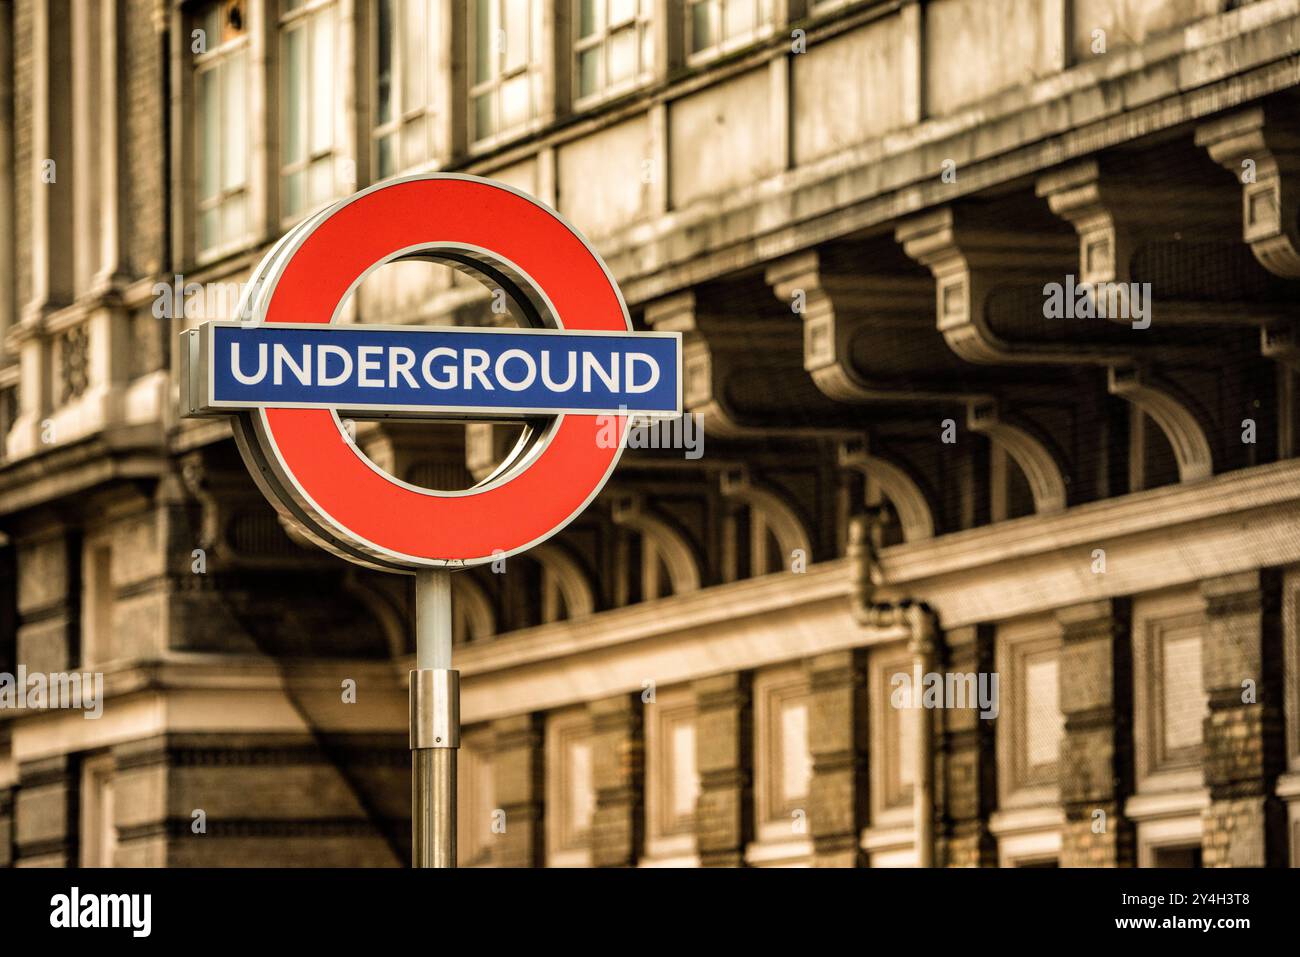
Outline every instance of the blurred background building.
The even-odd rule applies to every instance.
[[[97,721],[74,711],[0,711],[0,864],[36,865],[400,865],[410,857],[405,675],[411,665],[410,580],[350,568],[283,528],[246,473],[224,420],[178,420],[175,341],[182,328],[233,315],[241,282],[286,229],[333,200],[394,175],[449,169],[494,177],[554,205],[597,245],[620,281],[637,326],[684,333],[687,407],[703,419],[704,450],[633,449],[581,520],[530,554],[454,576],[466,733],[460,761],[463,865],[1286,865],[1300,856],[1300,721],[1296,610],[1300,584],[1296,281],[1300,278],[1300,5],[1293,0],[240,0],[11,0],[0,11],[0,670],[103,672],[107,700]],[[356,440],[377,465],[417,485],[461,489],[489,473],[518,433],[500,424],[442,427],[356,422]],[[488,286],[439,264],[408,261],[372,273],[347,307],[356,321],[513,322]],[[897,674],[998,674],[996,719],[968,707],[897,708]],[[1070,283],[1125,284],[1108,317],[1087,316]],[[1052,282],[1077,308],[1053,312]]]

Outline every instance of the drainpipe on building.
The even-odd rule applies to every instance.
[[[933,730],[931,709],[916,705],[920,703],[915,696],[912,701],[916,743],[913,790],[914,833],[918,867],[934,867],[934,820],[935,816]],[[933,615],[923,604],[913,603],[905,607],[905,616],[910,634],[908,649],[912,656],[913,678],[912,690],[914,696],[920,695],[925,676],[933,671],[935,651],[935,632]]]
[[[872,539],[872,517],[860,514],[850,520],[847,548],[852,586],[850,597],[851,611],[856,622],[863,627],[878,629],[901,627],[906,629],[913,673],[911,718],[915,723],[913,799],[914,837],[918,867],[933,867],[935,855],[934,821],[935,817],[933,725],[931,711],[922,706],[920,698],[925,676],[933,671],[937,645],[937,631],[934,613],[925,604],[910,598],[895,602],[874,602],[879,576],[879,565]]]

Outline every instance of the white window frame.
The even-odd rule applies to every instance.
[[[723,56],[756,43],[775,34],[777,11],[776,0],[685,0],[683,9],[685,18],[684,36],[687,64],[693,66]],[[730,36],[724,36],[727,7],[733,4],[752,4],[754,12],[753,26],[749,29]],[[695,50],[695,9],[702,6],[707,7],[710,26],[710,36],[718,39],[709,45]]]
[[[338,0],[303,0],[295,9],[287,10],[287,0],[279,0],[279,14],[276,26],[277,81],[279,94],[279,147],[277,159],[279,220],[285,226],[298,222],[332,202],[339,194],[338,172],[336,166],[340,146],[337,110],[332,110],[329,117],[330,135],[328,149],[312,150],[312,94],[310,82],[306,88],[309,98],[302,104],[304,129],[302,133],[304,156],[287,163],[285,156],[285,136],[289,83],[285,53],[287,35],[295,29],[310,30],[319,28],[319,24],[309,24],[312,19],[328,17],[334,46],[337,51],[342,19]],[[312,167],[328,159],[331,186],[326,197],[313,200],[306,191],[308,197],[299,209],[290,209],[287,204],[286,183],[290,175],[303,174],[303,190],[307,190]],[[310,79],[313,73],[314,44],[308,36],[304,40],[305,75]],[[342,94],[343,77],[338,77],[335,92]]]
[[[522,65],[508,67],[505,62],[509,43],[498,43],[496,34],[505,32],[499,26],[505,11],[506,0],[475,0],[469,3],[466,24],[467,69],[466,126],[468,141],[472,151],[483,151],[530,132],[538,127],[543,110],[545,55],[547,36],[544,7],[540,0],[527,0],[529,12],[526,41],[527,54]],[[521,77],[526,79],[529,89],[529,107],[527,119],[509,128],[501,126],[501,104],[502,90],[506,84]],[[478,81],[478,38],[480,1],[488,3],[492,12],[489,55],[496,60],[487,79]],[[490,96],[492,101],[492,129],[485,134],[478,127],[477,100],[483,96]]]
[[[213,44],[213,38],[205,35],[205,52],[198,54],[190,53],[191,84],[189,94],[193,104],[194,127],[192,132],[194,147],[194,220],[193,243],[196,262],[212,262],[246,246],[252,236],[254,216],[252,183],[256,159],[253,152],[254,131],[246,127],[252,112],[252,86],[255,81],[251,39],[254,25],[250,20],[250,5],[246,3],[242,8],[246,19],[240,37]],[[225,187],[224,149],[217,145],[217,194],[206,199],[201,196],[201,165],[205,159],[204,116],[200,102],[200,76],[207,72],[225,70],[229,63],[242,56],[244,60],[244,96],[245,116],[236,120],[245,134],[245,169],[242,183],[236,188]],[[239,234],[226,237],[221,226],[222,209],[228,203],[241,197],[244,203],[243,227]],[[204,214],[217,211],[219,240],[211,246],[203,246],[201,225]],[[216,8],[222,16],[227,6],[226,0],[214,0],[210,4],[200,7],[191,19],[192,29],[203,28],[208,13]],[[223,137],[226,126],[225,77],[217,83],[218,135]],[[182,40],[187,51],[192,50],[192,34],[188,30]]]
[[[655,65],[653,10],[655,0],[634,0],[635,11],[631,17],[612,25],[609,20],[611,7],[616,0],[591,0],[599,14],[593,32],[585,37],[578,34],[581,29],[581,6],[584,0],[572,0],[574,6],[572,20],[572,96],[575,109],[582,109],[594,104],[626,94],[649,82],[654,75]],[[612,83],[608,79],[612,35],[626,31],[634,31],[637,67],[628,78]],[[596,50],[599,66],[596,88],[585,94],[581,89],[582,72],[581,65],[583,54]]]
[[[790,798],[783,795],[783,778],[789,758],[782,721],[786,707],[802,704],[807,710],[807,721],[812,721],[812,704],[809,680],[801,664],[796,663],[759,672],[755,677],[753,685],[754,719],[754,800],[756,840],[746,849],[747,862],[756,866],[798,866],[810,864],[812,850],[808,815],[811,786],[811,754],[802,756],[809,762],[808,790],[802,795]],[[795,826],[798,811],[803,812],[801,833]]]
[[[1203,599],[1194,591],[1180,590],[1138,597],[1134,603],[1132,630],[1134,681],[1134,721],[1136,785],[1139,793],[1176,790],[1194,791],[1203,787],[1202,758],[1182,754],[1171,756],[1163,754],[1164,715],[1161,708],[1160,659],[1163,643],[1169,632],[1193,627],[1199,629],[1203,654],[1208,632]]]
[[[999,709],[996,739],[999,791],[999,807],[1003,809],[1056,803],[1059,799],[1059,758],[1053,767],[1047,770],[1029,765],[1028,748],[1030,735],[1026,675],[1031,664],[1054,659],[1057,667],[1057,710],[1060,714],[1061,639],[1059,626],[1051,617],[1021,620],[998,625],[996,641],[997,668],[999,675]],[[1060,740],[1064,740],[1063,728]]]
[[[436,32],[439,27],[446,28],[442,21],[440,0],[387,0],[391,7],[393,32],[390,49],[390,91],[391,115],[385,122],[379,119],[379,46],[381,38],[379,11],[384,0],[375,0],[370,25],[372,62],[374,66],[368,79],[372,84],[373,101],[370,136],[372,179],[377,181],[428,165],[434,159],[437,139],[435,125],[438,120],[436,85],[439,79],[440,60],[436,46]],[[425,19],[426,57],[424,63],[423,103],[406,104],[407,45],[402,38],[412,8],[422,9]],[[384,174],[380,164],[380,142],[389,136],[393,139],[393,170]],[[407,161],[408,137],[417,136],[416,124],[423,129],[424,144],[417,158]]]
[[[552,867],[591,867],[592,857],[590,820],[585,828],[575,829],[570,818],[575,797],[572,778],[574,747],[584,747],[592,751],[588,764],[594,778],[587,784],[594,818],[595,800],[594,780],[595,741],[590,718],[585,708],[580,706],[548,714],[545,734],[546,864]]]
[[[647,703],[645,709],[645,771],[646,859],[641,862],[642,866],[693,866],[697,865],[694,813],[682,815],[674,811],[673,800],[678,780],[678,757],[674,742],[674,731],[684,726],[693,727],[696,742],[698,731],[696,701],[692,687],[657,690],[655,701]],[[698,763],[696,769],[696,792],[698,797]]]

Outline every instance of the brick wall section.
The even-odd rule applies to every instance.
[[[644,833],[644,751],[642,702],[638,693],[593,701],[589,706],[593,737],[593,780],[596,802],[592,824],[592,863],[599,867],[621,867],[634,865],[642,852]]]
[[[1124,804],[1133,789],[1131,626],[1130,602],[1123,599],[1087,603],[1059,610],[1055,615],[1063,633],[1058,695],[1065,724],[1060,749],[1059,775],[1061,798],[1065,818],[1060,864],[1064,867],[1110,867],[1135,865],[1135,829],[1123,815]]]
[[[865,858],[860,848],[860,835],[868,820],[868,714],[866,652],[860,649],[820,655],[806,662],[811,692],[809,743],[813,765],[809,802],[809,819],[815,867],[844,867],[865,866]]]
[[[544,731],[541,715],[520,715],[497,720],[491,724],[495,743],[492,764],[497,807],[505,812],[505,831],[496,835],[491,854],[491,864],[503,867],[535,867],[544,864]]]
[[[1208,624],[1203,659],[1204,686],[1210,701],[1204,736],[1204,770],[1211,803],[1204,813],[1202,858],[1204,866],[1285,866],[1287,857],[1285,807],[1275,795],[1276,781],[1285,764],[1282,700],[1282,641],[1280,621],[1281,577],[1275,570],[1261,570],[1209,580],[1202,583]],[[1247,692],[1247,681],[1254,683],[1253,702]]]
[[[700,791],[696,807],[696,821],[698,852],[701,866],[743,866],[746,847],[754,835],[753,778],[752,762],[753,748],[752,685],[749,673],[736,673],[698,680],[694,684],[697,703],[697,762],[700,779]]]
[[[936,827],[936,865],[950,867],[982,867],[997,865],[997,844],[988,827],[989,816],[996,806],[996,760],[994,735],[996,719],[981,719],[976,708],[951,708],[935,711],[937,733],[935,788],[936,808],[940,818]],[[943,669],[952,672],[991,672],[994,667],[994,634],[991,625],[978,625],[949,630],[944,634]]]

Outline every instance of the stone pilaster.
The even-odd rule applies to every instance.
[[[809,800],[809,823],[813,845],[815,867],[845,867],[866,866],[860,846],[860,834],[868,822],[868,715],[866,653],[861,648],[820,655],[807,661],[811,695],[809,742],[813,766]]]
[[[700,791],[696,807],[696,821],[698,854],[702,866],[743,866],[746,846],[754,836],[753,780],[753,727],[751,678],[748,673],[734,673],[697,680],[694,684],[697,703],[697,762],[700,779]]]
[[[10,787],[2,787],[0,791],[0,867],[11,867],[13,863],[14,850],[13,845],[14,829],[13,825],[14,797],[14,789]]]
[[[997,801],[995,740],[994,733],[996,720],[981,719],[977,708],[949,708],[938,711],[940,744],[935,801],[941,815],[936,863],[946,867],[997,866],[997,845],[987,825]],[[944,667],[949,672],[991,673],[994,668],[994,635],[992,626],[982,624],[946,630],[943,643]]]
[[[78,667],[80,658],[79,637],[80,550],[76,535],[61,530],[18,543],[17,578],[17,606],[19,617],[16,642],[17,664],[26,666],[29,672],[56,672]]]
[[[14,827],[14,859],[16,866],[75,867],[79,862],[79,843],[80,785],[79,764],[75,756],[59,755],[21,764],[13,811]]]
[[[1275,793],[1276,779],[1285,766],[1284,727],[1282,701],[1282,641],[1280,619],[1281,578],[1276,570],[1265,569],[1203,581],[1201,590],[1206,602],[1207,634],[1203,654],[1203,678],[1209,704],[1203,746],[1205,778],[1211,801],[1203,816],[1202,860],[1205,866],[1284,866],[1287,862],[1285,807]]]
[[[1126,598],[1088,603],[1058,610],[1056,617],[1063,633],[1059,680],[1059,697],[1064,723],[1060,752],[1060,792],[1065,817],[1060,864],[1065,867],[1135,866],[1135,830],[1123,814],[1124,803],[1133,790],[1131,623],[1130,604]]]
[[[497,805],[505,813],[505,830],[496,837],[492,852],[493,864],[504,867],[536,867],[544,864],[544,730],[541,715],[526,714],[499,719],[491,724],[495,745],[492,764]]]
[[[639,693],[597,700],[589,705],[593,737],[593,780],[596,804],[592,824],[592,863],[598,867],[618,867],[634,865],[642,852],[644,833],[644,764],[643,711]]]

